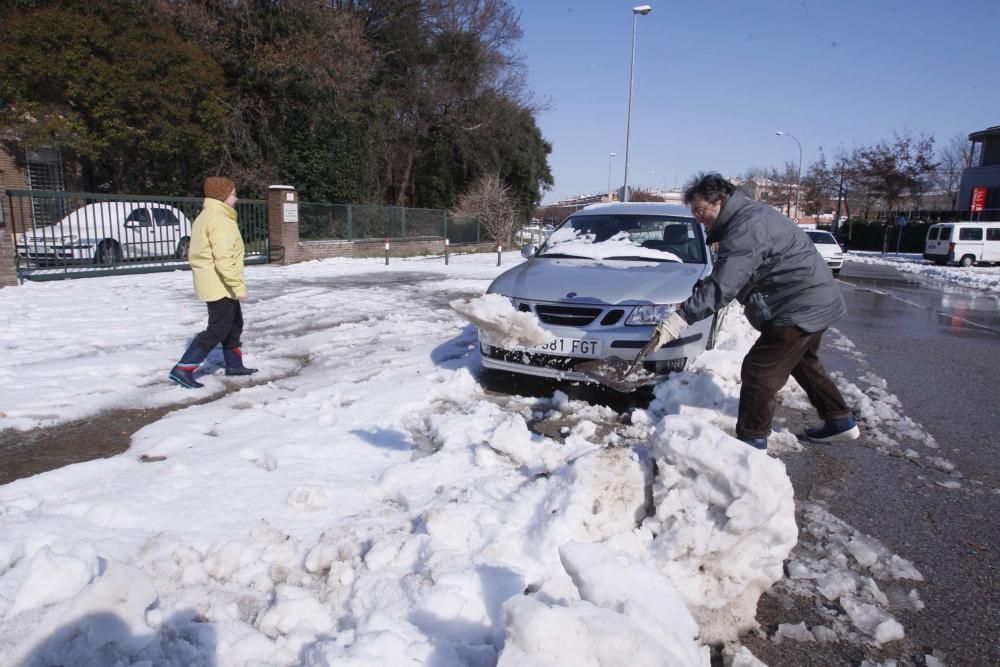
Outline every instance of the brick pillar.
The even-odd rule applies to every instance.
[[[6,225],[0,225],[0,287],[14,286],[19,284],[16,276],[15,261],[13,237],[11,232],[12,226],[8,224]]]
[[[298,261],[299,249],[298,194],[294,187],[282,185],[274,185],[269,187],[267,198],[268,224],[270,252],[270,263],[289,264]]]

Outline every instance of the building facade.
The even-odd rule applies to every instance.
[[[969,139],[971,146],[969,165],[963,170],[960,183],[957,204],[958,210],[975,212],[990,209],[1000,209],[1000,126],[993,127],[970,134]]]

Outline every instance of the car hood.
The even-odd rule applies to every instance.
[[[599,261],[593,260],[532,258],[500,275],[490,286],[488,291],[523,300],[588,304],[661,304],[682,302],[691,295],[695,282],[708,273],[707,265],[700,264],[684,264],[672,262]]]

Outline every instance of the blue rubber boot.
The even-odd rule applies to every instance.
[[[841,419],[826,421],[823,426],[815,428],[809,429],[804,434],[809,441],[819,443],[845,442],[857,439],[860,435],[860,431],[852,415]]]
[[[181,360],[172,368],[169,374],[169,379],[179,385],[185,388],[200,388],[205,386],[194,378],[194,373],[207,355],[207,351],[192,343],[183,355]]]
[[[256,373],[258,369],[245,367],[242,360],[242,353],[240,347],[234,348],[223,348],[223,352],[226,368],[226,376],[244,376]]]

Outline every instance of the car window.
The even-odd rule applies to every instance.
[[[959,231],[959,240],[966,241],[983,241],[983,228],[961,228]]]
[[[148,227],[152,226],[152,223],[148,209],[144,208],[137,208],[129,214],[125,221],[127,225],[135,227]]]
[[[950,225],[945,227],[942,227],[940,231],[939,240],[950,240],[951,229]]]
[[[650,214],[610,214],[572,216],[550,235],[536,256],[555,258],[576,258],[635,261],[706,263],[706,252],[701,230],[693,218]]]
[[[987,231],[987,235],[986,237],[988,241],[1000,241],[1000,228],[988,228]]]
[[[155,222],[157,226],[179,226],[179,221],[175,214],[167,209],[159,208],[152,209]]]
[[[814,244],[838,244],[834,236],[828,232],[818,231],[806,231],[807,234]]]
[[[937,240],[938,236],[939,228],[933,227],[932,227],[929,232],[928,236],[928,240]]]

